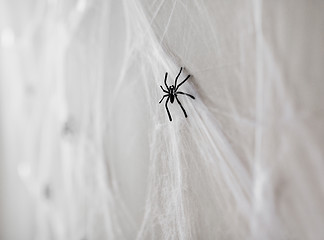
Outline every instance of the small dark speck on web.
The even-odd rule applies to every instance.
[[[43,193],[46,199],[50,199],[52,194],[52,192],[51,188],[49,184],[47,184],[44,188]]]
[[[73,135],[76,133],[76,124],[73,118],[69,118],[64,124],[62,128],[62,134],[66,136]]]

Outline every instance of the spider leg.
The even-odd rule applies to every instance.
[[[167,91],[160,85],[161,88],[163,92],[168,93],[168,91]]]
[[[191,97],[193,99],[195,99],[195,97],[189,94],[179,91],[177,91],[176,94],[181,94]]]
[[[166,94],[166,96],[165,94],[159,102],[159,105],[163,100],[164,98],[168,96],[168,94]]]
[[[166,82],[168,74],[168,71],[167,73],[166,71],[165,76],[164,82],[167,89],[169,90],[169,88]]]
[[[177,81],[181,73],[182,69],[182,67],[181,67],[179,72],[175,80],[175,88],[177,88]]]
[[[188,80],[191,75],[189,75],[176,87],[176,91],[186,80],[187,82],[187,78]]]
[[[183,111],[186,118],[187,118],[187,114],[181,103],[178,98],[176,94],[175,97],[182,110]]]
[[[167,105],[169,100],[169,96],[166,101],[165,105],[169,118],[170,121],[172,121],[172,118]]]

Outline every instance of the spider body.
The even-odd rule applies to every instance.
[[[170,103],[173,103],[175,98],[175,88],[172,84],[172,86],[170,86],[169,91]]]
[[[189,75],[178,85],[177,86],[177,81],[181,73],[182,69],[182,66],[175,80],[175,84],[169,87],[166,82],[167,80],[168,73],[166,71],[164,82],[165,86],[167,90],[166,90],[161,86],[160,86],[163,92],[166,93],[162,98],[159,103],[161,103],[166,96],[167,99],[165,103],[165,107],[168,114],[169,120],[172,121],[172,118],[168,108],[168,101],[169,103],[169,100],[172,105],[174,102],[175,99],[181,108],[186,118],[187,118],[187,114],[181,103],[178,98],[178,95],[184,95],[189,97],[193,99],[195,99],[195,97],[189,94],[179,91],[178,90],[181,85],[186,81],[189,79],[190,75]]]

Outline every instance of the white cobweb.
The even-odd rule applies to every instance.
[[[324,164],[323,160],[324,127],[323,64],[324,4],[319,1],[280,2],[255,0],[231,1],[126,0],[122,1],[84,0],[25,1],[19,5],[17,1],[1,0],[1,107],[4,149],[19,158],[18,171],[34,203],[33,233],[30,239],[264,239],[321,239],[324,235]],[[165,71],[169,73],[168,84],[172,84],[181,67],[185,67],[180,80],[191,74],[189,80],[181,86],[182,91],[195,95],[195,100],[183,96],[179,97],[188,115],[186,119],[177,103],[168,105],[174,121],[170,122],[163,104],[158,104],[163,94],[159,86],[163,84]]]

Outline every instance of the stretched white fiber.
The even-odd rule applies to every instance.
[[[30,239],[277,239],[321,239],[324,233],[323,143],[324,139],[323,76],[324,4],[319,1],[278,2],[257,0],[231,1],[126,0],[122,1],[82,0],[24,1],[19,9],[11,0],[1,0],[1,5],[1,106],[3,137],[4,161],[9,162],[12,155],[20,160],[16,166],[33,203]],[[171,86],[181,67],[185,67],[178,81],[190,74],[190,78],[181,86],[181,90],[195,96],[195,100],[184,96],[178,96],[188,115],[186,119],[177,102],[168,105],[174,121],[170,122],[163,103],[159,104],[165,71],[169,73],[167,82]]]

